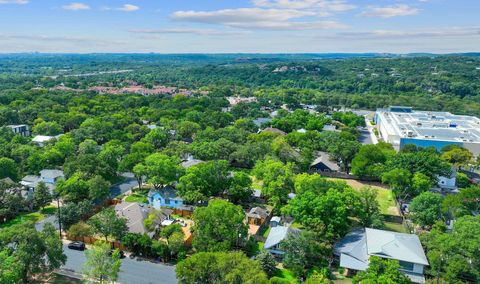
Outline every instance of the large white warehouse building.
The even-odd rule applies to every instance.
[[[392,106],[386,109],[377,109],[375,116],[375,122],[379,132],[384,141],[400,148],[408,144],[413,144],[419,147],[428,147],[433,146],[439,150],[445,146],[453,144],[465,147],[471,151],[476,157],[480,152],[480,119],[476,117],[463,115],[455,115],[448,112],[414,111],[411,107]]]

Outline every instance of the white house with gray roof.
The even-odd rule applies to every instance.
[[[368,268],[370,256],[376,256],[382,258],[391,259],[399,261],[401,267],[400,270],[414,283],[425,283],[424,271],[424,267],[429,265],[422,246],[417,235],[401,233],[367,228],[353,231],[335,245],[334,252],[340,259],[340,266],[349,270],[347,272],[363,271]]]
[[[49,189],[52,194],[57,182],[64,179],[64,173],[62,170],[52,169],[45,169],[41,171],[39,176],[32,175],[28,175],[23,178],[19,183],[25,187],[25,189],[29,191],[29,195],[33,194],[33,192],[40,182],[43,182]]]
[[[292,235],[295,236],[299,234],[301,230],[289,227],[283,226],[274,226],[276,227],[271,227],[270,231],[266,240],[263,248],[267,250],[275,256],[280,257],[286,253],[280,247],[282,241],[286,239],[287,237]]]
[[[32,141],[34,143],[41,147],[44,147],[47,143],[55,141],[59,139],[64,134],[59,134],[61,135],[52,136],[38,135],[33,138]]]

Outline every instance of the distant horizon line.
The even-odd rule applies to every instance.
[[[443,53],[435,52],[183,52],[179,53],[159,52],[38,52],[34,51],[28,52],[0,52],[0,55],[113,55],[117,54],[144,55],[220,55],[333,55],[337,54],[352,55],[413,55],[417,54],[436,55],[447,55],[470,54],[480,54],[480,50],[478,51],[454,52]]]

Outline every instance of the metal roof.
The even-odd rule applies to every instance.
[[[62,170],[50,169],[45,169],[39,172],[42,177],[50,178],[54,179],[60,177],[64,177],[64,173]]]
[[[429,265],[428,261],[425,255],[423,248],[417,235],[413,234],[407,234],[387,231],[374,229],[366,228],[366,233],[367,253],[370,255],[376,255],[383,257],[414,263],[425,265]]]
[[[461,142],[480,143],[480,119],[473,116],[457,115],[447,112],[413,111],[408,113],[404,112],[393,112],[383,109],[379,109],[376,114],[380,116],[381,123],[389,135],[393,135],[405,138],[411,138]]]
[[[348,234],[340,241],[335,245],[334,250],[335,255],[343,257],[347,255],[346,265],[359,265],[351,260],[352,258],[358,261],[364,262],[368,265],[368,259],[372,254],[383,258],[387,258],[425,265],[429,265],[428,261],[425,255],[423,248],[417,235],[393,232],[389,231],[366,228],[366,229],[361,228],[353,231]]]
[[[272,248],[288,237],[288,236],[292,234],[296,235],[301,231],[298,229],[294,229],[289,227],[281,226],[277,226],[271,228],[268,236],[265,242],[264,247],[266,249]]]

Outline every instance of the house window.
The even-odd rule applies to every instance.
[[[414,267],[414,264],[409,262],[401,261],[399,261],[399,262],[401,269],[409,271],[413,271]]]
[[[165,204],[170,204],[170,199],[165,199]]]

